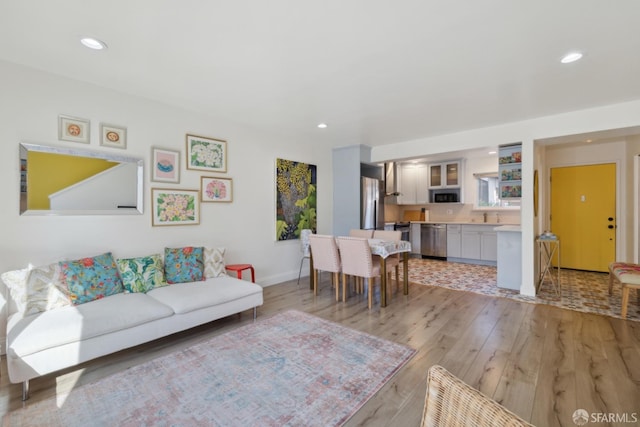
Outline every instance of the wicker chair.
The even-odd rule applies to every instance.
[[[421,427],[504,427],[533,426],[496,402],[460,380],[441,366],[435,365],[428,370],[427,389]]]

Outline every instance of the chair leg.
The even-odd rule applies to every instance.
[[[372,278],[368,278],[366,279],[367,283],[368,301],[368,309],[371,310],[372,306],[372,296],[373,292],[372,285],[373,283]]]
[[[336,297],[336,301],[339,301],[340,299],[339,291],[340,289],[340,285],[339,274],[338,272],[334,272],[333,275],[333,280],[335,283]]]
[[[614,274],[613,274],[610,269],[609,274],[609,287],[608,289],[609,295],[612,295],[612,291],[614,280]]]
[[[314,276],[313,284],[314,288],[314,295],[317,296],[318,294],[318,289],[317,291],[318,283],[318,270],[316,269],[315,268],[313,272]]]
[[[622,319],[627,317],[627,311],[629,299],[629,295],[630,289],[628,286],[623,285],[622,290],[621,312]]]

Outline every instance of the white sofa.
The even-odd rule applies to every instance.
[[[10,303],[7,327],[7,362],[9,378],[12,383],[23,382],[23,400],[28,398],[29,380],[47,374],[102,356],[253,308],[254,320],[257,314],[257,307],[263,305],[263,288],[257,284],[227,276],[196,282],[180,283],[154,289],[146,293],[120,293],[80,305],[63,307],[27,316],[16,310],[16,305]]]

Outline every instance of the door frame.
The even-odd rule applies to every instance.
[[[634,160],[633,165],[634,169],[633,174],[633,199],[632,201],[633,207],[633,262],[637,264],[640,259],[640,199],[639,195],[640,189],[640,155],[634,155]]]
[[[616,220],[616,248],[615,246],[616,261],[626,259],[626,240],[624,230],[626,230],[626,220],[627,216],[621,213],[626,212],[626,199],[622,198],[622,168],[620,159],[614,159],[595,162],[563,163],[554,164],[546,167],[545,191],[546,195],[545,199],[546,203],[545,214],[543,224],[543,230],[548,230],[550,226],[551,204],[551,168],[587,166],[614,163],[616,167],[616,206],[615,210]],[[640,235],[634,232],[634,257],[636,252],[640,253],[640,249],[635,242]],[[638,212],[639,206],[634,203],[634,221],[636,216],[640,216]],[[638,163],[638,169],[640,167],[640,156],[636,156]],[[638,228],[636,219],[634,224],[634,228]],[[637,185],[636,179],[633,186]],[[638,172],[640,178],[640,168]]]

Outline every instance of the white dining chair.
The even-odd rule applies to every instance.
[[[347,237],[337,237],[342,263],[342,272],[343,300],[346,301],[347,275],[359,278],[366,279],[367,284],[368,302],[368,308],[371,309],[372,305],[373,291],[373,287],[376,277],[380,277],[380,266],[374,264],[369,244],[367,238]]]
[[[388,278],[387,283],[390,283],[392,268],[395,270],[396,288],[397,290],[399,286],[399,267],[401,260],[401,254],[396,254],[389,257],[385,259],[386,266],[386,270],[388,273]],[[374,230],[373,234],[373,238],[388,241],[397,241],[401,240],[401,236],[402,232],[398,230]],[[374,259],[380,262],[380,257],[375,255],[374,254]]]
[[[299,285],[301,274],[303,264],[304,260],[310,258],[310,254],[309,237],[312,233],[312,229],[302,229],[300,233],[300,248],[302,256],[300,261],[299,274],[297,284]]]
[[[313,260],[313,265],[314,269],[313,273],[314,295],[318,295],[318,271],[326,271],[332,273],[332,281],[336,290],[336,301],[339,301],[339,274],[341,271],[341,260],[339,251],[334,237],[330,235],[325,235],[311,234],[309,237],[310,249]]]
[[[351,229],[349,233],[350,238],[351,237],[370,238],[374,237],[373,236],[374,230],[368,229]]]

